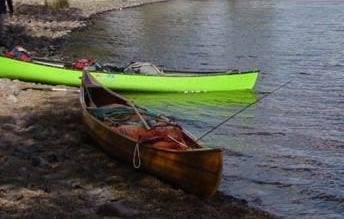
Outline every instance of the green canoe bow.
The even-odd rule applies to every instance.
[[[101,83],[105,86],[111,89],[123,91],[156,92],[200,92],[221,91],[244,90],[250,90],[254,88],[258,76],[259,70],[247,72],[230,72],[222,73],[200,74],[176,74],[154,75],[130,74],[121,72],[108,74],[110,73],[95,72],[91,74]],[[15,79],[26,81],[43,83],[57,85],[80,86],[82,72],[80,71],[27,62],[20,61],[3,57],[0,57],[0,77],[4,78]]]

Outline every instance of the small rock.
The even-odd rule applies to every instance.
[[[58,157],[54,154],[51,154],[47,156],[47,161],[50,163],[54,163],[59,162],[59,161]]]
[[[74,182],[71,184],[72,188],[77,189],[83,189],[83,188],[80,184],[80,182]]]
[[[108,177],[105,178],[107,179],[103,180],[107,183],[113,183],[125,181],[124,180],[122,177],[118,176],[110,176]]]
[[[101,188],[97,188],[90,190],[88,193],[93,196],[98,196],[102,194],[102,192],[103,194],[105,190]]]
[[[18,101],[16,97],[12,94],[8,96],[7,99],[9,101],[15,103]]]
[[[41,188],[44,192],[49,193],[51,192],[51,190],[50,186],[46,183],[42,185]]]
[[[7,124],[2,124],[2,128],[8,131],[12,131],[17,129],[17,126],[15,124],[11,124],[5,123]]]
[[[8,191],[6,189],[0,188],[0,197],[5,195]]]
[[[72,187],[74,189],[80,189],[84,187],[81,186],[81,182],[77,179],[74,179],[70,180],[64,181],[64,185],[65,184],[68,186]]]
[[[21,167],[20,169],[19,167],[18,174],[19,175],[23,176],[28,175],[28,169],[25,167]]]
[[[32,153],[33,152],[28,149],[24,148],[17,148],[13,151],[12,156],[13,156],[24,159],[29,159],[31,157]]]
[[[32,166],[37,167],[45,167],[50,165],[42,158],[40,157],[33,157],[31,160],[31,162]]]
[[[42,177],[46,180],[58,180],[65,179],[65,175],[64,175],[61,173],[51,173],[53,174],[49,174]]]
[[[138,215],[139,213],[137,210],[130,208],[124,205],[122,201],[118,201],[116,202],[112,202],[104,204],[99,207],[97,211],[97,214],[103,216],[113,216],[118,217],[131,218]]]
[[[17,195],[15,200],[17,201],[23,199],[24,197],[24,195],[23,194],[19,194]]]

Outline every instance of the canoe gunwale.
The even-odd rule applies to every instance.
[[[252,69],[254,70],[244,71],[230,71],[232,70],[222,72],[216,71],[213,72],[211,71],[204,72],[200,71],[192,71],[185,70],[184,72],[181,70],[169,71],[168,70],[166,74],[157,75],[151,74],[141,74],[129,72],[128,73],[124,72],[108,72],[94,71],[90,71],[90,73],[94,74],[107,74],[111,75],[112,74],[117,75],[115,74],[128,75],[136,76],[153,77],[200,77],[219,76],[243,74],[258,73],[261,71],[257,69]],[[40,66],[49,68],[66,70],[79,73],[83,71],[77,70],[75,69],[58,66],[54,63],[53,62],[45,64],[42,62],[27,62],[15,59],[13,59],[0,55],[1,58],[9,59],[23,64],[39,65]]]

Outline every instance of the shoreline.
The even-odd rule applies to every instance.
[[[126,165],[112,159],[95,147],[96,145],[87,135],[82,124],[78,94],[65,92],[38,91],[30,88],[37,86],[36,84],[0,78],[0,142],[0,217],[5,218],[12,217],[24,218],[79,217],[102,218],[108,216],[123,218],[255,218],[276,218],[263,211],[249,206],[247,202],[219,192],[213,197],[208,200],[202,200],[179,189],[176,189],[152,176],[144,173],[135,171]],[[57,14],[50,10],[46,11],[40,0],[15,0],[17,12],[6,23],[9,27],[9,34],[6,39],[13,37],[13,43],[20,44],[38,56],[63,58],[59,53],[70,32],[79,30],[87,26],[90,19],[97,15],[117,9],[125,3],[133,3],[120,8],[134,7],[165,0],[117,1],[105,0],[100,2],[105,7],[111,2],[111,9],[104,10],[103,7],[89,8],[90,1],[70,0],[72,7]]]
[[[53,56],[63,60],[62,55],[60,51],[72,31],[79,31],[86,27],[95,16],[116,10],[121,10],[127,8],[138,7],[146,4],[150,4],[167,1],[168,0],[103,0],[99,1],[85,0],[69,0],[70,4],[68,8],[57,11],[47,9],[44,5],[44,0],[13,0],[14,6],[14,14],[6,16],[4,24],[7,30],[4,39],[0,39],[0,44],[6,48],[10,48],[16,45],[20,45],[33,52],[33,55],[45,57]]]
[[[69,4],[69,8],[73,8],[81,10],[81,14],[79,14],[85,18],[90,18],[95,15],[115,10],[119,10],[127,8],[138,7],[143,5],[156,3],[160,2],[169,1],[167,0],[99,0],[68,0]],[[44,5],[44,0],[14,0],[15,5],[21,5],[31,3],[29,4],[38,5]]]

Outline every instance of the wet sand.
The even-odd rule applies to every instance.
[[[81,119],[81,110],[77,93],[65,92],[38,91],[30,88],[37,86],[36,84],[0,79],[0,218],[76,218],[80,217],[87,218],[119,217],[124,218],[273,218],[273,216],[248,206],[246,201],[227,196],[219,192],[212,198],[208,200],[202,200],[179,189],[174,188],[154,177],[137,171],[109,157],[101,151],[85,132]],[[59,58],[59,50],[70,31],[87,26],[88,19],[92,14],[102,12],[92,8],[86,11],[87,3],[80,8],[72,8],[60,13],[45,11],[43,6],[35,4],[28,5],[29,1],[21,1],[27,4],[16,4],[16,14],[7,21],[9,32],[8,37],[12,45],[19,43],[31,50],[35,51],[37,56],[54,56]]]

